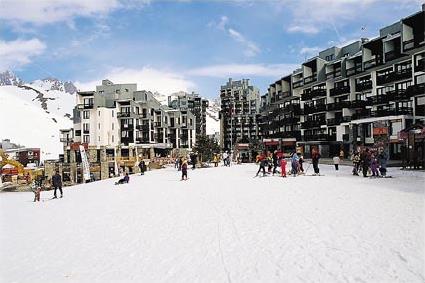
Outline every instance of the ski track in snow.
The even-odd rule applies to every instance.
[[[65,188],[63,199],[49,200],[53,192],[41,192],[44,202],[32,203],[33,193],[0,193],[0,282],[242,282],[424,282],[424,249],[425,173],[388,169],[393,179],[373,179],[351,176],[351,168],[343,166],[336,176],[333,166],[322,165],[321,170],[326,176],[311,178],[302,176],[283,178],[278,177],[252,178],[257,170],[256,165],[235,165],[229,168],[225,167],[190,170],[188,182],[180,182],[180,173],[171,168],[147,172],[145,176],[131,175],[130,184],[115,186],[113,179]]]

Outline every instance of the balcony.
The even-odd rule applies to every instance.
[[[370,80],[369,80],[362,82],[358,83],[357,82],[355,86],[356,92],[361,92],[367,90],[372,89],[372,81]]]
[[[382,63],[382,58],[379,56],[374,55],[377,56],[373,59],[368,60],[363,62],[364,68],[366,70],[377,66],[382,64],[383,62]]]
[[[414,96],[419,95],[425,94],[425,83],[423,83],[421,84],[413,85],[408,87],[406,90],[406,95],[408,95],[410,97]]]
[[[327,124],[325,119],[319,119],[317,120],[308,120],[304,122],[301,123],[301,127],[305,129],[308,128],[321,127],[319,126]]]
[[[293,83],[293,88],[296,89],[294,88],[298,88],[302,86],[303,86],[303,79],[299,80]]]
[[[415,72],[424,71],[425,71],[425,58],[421,58],[423,59],[418,60],[415,66]]]
[[[414,49],[416,46],[417,45],[414,39],[410,39],[412,40],[404,41],[403,42],[403,49],[404,51],[408,51]]]
[[[155,123],[154,121],[154,126],[157,127],[162,127],[162,122],[158,121],[156,121]]]
[[[332,89],[330,89],[330,96],[336,96],[338,95],[350,93],[350,86],[338,86],[340,87],[336,87]]]
[[[327,80],[339,77],[341,76],[341,71],[340,69],[338,70],[327,73],[326,74],[326,78]]]
[[[358,109],[363,108],[367,106],[371,106],[373,103],[374,102],[370,99],[366,100],[362,100],[358,99],[359,100],[354,100],[350,102],[351,105],[349,106],[354,109]]]
[[[326,89],[313,89],[312,91],[311,89],[311,94],[313,98],[316,97],[326,96]]]
[[[306,104],[308,105],[304,105],[304,114],[310,114],[319,112],[323,112],[327,110],[326,104],[322,104],[310,105]]]
[[[346,69],[346,75],[347,77],[350,76],[361,73],[362,71],[362,65],[359,64],[354,67]]]
[[[304,101],[308,101],[312,99],[313,97],[311,92],[303,92],[301,95],[301,100]]]
[[[410,78],[412,77],[412,68],[407,68],[409,69],[405,69],[398,71],[391,72],[387,74],[383,75],[378,75],[377,78],[377,84],[380,85],[392,82]]]
[[[284,117],[281,121],[281,125],[287,125],[298,124],[296,123],[300,122],[300,118],[298,117]]]
[[[371,116],[371,111],[368,109],[364,109],[355,113],[351,116],[351,120],[356,120],[366,118],[370,118]]]
[[[342,123],[351,121],[351,116],[341,116],[343,117],[338,117],[327,119],[326,123],[328,126],[332,126],[339,125]]]
[[[304,78],[304,84],[307,84],[317,81],[317,74],[314,74],[310,76]]]
[[[83,130],[83,134],[90,134],[90,131],[88,130]]]
[[[350,101],[340,101],[338,102],[327,104],[327,110],[330,111],[335,111],[342,110],[344,108],[349,108],[351,105]]]
[[[395,115],[412,115],[413,113],[413,109],[410,107],[402,107],[398,108],[382,109],[381,109],[374,111],[371,112],[371,116],[374,117],[397,116]]]
[[[117,118],[129,118],[131,116],[131,112],[117,112]]]
[[[385,55],[385,61],[388,62],[396,59],[401,57],[401,54],[400,50],[391,50],[393,51],[386,52]]]
[[[388,96],[389,96],[391,101],[409,100],[410,100],[410,96],[409,95],[406,91],[407,90],[401,89],[397,89],[395,90],[389,91],[385,94]]]

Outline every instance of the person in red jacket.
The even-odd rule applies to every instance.
[[[286,166],[287,162],[284,157],[285,156],[282,156],[280,162],[281,171],[281,175],[282,177],[286,177]]]

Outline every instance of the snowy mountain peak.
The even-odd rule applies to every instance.
[[[42,89],[46,91],[55,90],[67,93],[72,94],[76,93],[78,89],[76,87],[73,83],[69,81],[63,82],[55,78],[51,77],[47,77],[47,78],[40,80],[33,81],[31,84],[32,85]]]
[[[24,81],[18,77],[16,75],[14,72],[7,70],[3,72],[0,72],[0,86],[2,86],[11,85],[16,86],[24,84]]]

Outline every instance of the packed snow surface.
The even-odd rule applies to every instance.
[[[276,177],[253,178],[257,168],[255,165],[235,165],[229,168],[225,167],[189,170],[189,181],[179,181],[180,173],[171,168],[149,172],[144,176],[131,175],[130,184],[115,186],[113,179],[65,188],[63,199],[51,200],[52,191],[42,193],[42,203],[32,203],[33,193],[0,193],[1,214],[0,223],[0,282],[293,282],[424,282],[424,186],[425,176],[423,172],[412,173],[390,168],[390,174],[396,178],[374,179],[350,176],[351,168],[343,166],[337,177],[332,166],[321,165],[322,177],[305,176],[284,178]]]

